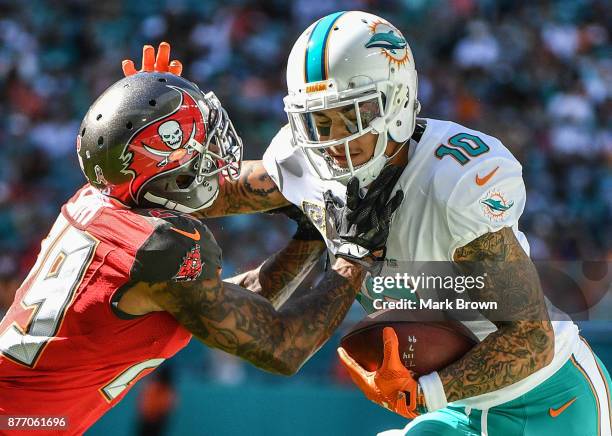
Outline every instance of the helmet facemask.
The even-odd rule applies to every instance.
[[[201,160],[202,164],[198,165],[198,173],[196,179],[201,182],[218,174],[233,181],[237,180],[240,176],[243,144],[241,139],[237,133],[226,111],[221,105],[218,99],[212,91],[205,95],[205,102],[213,109],[212,114],[212,119],[208,128],[208,135],[206,143],[203,147],[204,151]]]
[[[219,187],[225,179],[236,180],[241,172],[242,142],[216,96],[211,92],[205,94],[194,83],[173,74],[151,72],[132,75],[113,84],[91,105],[80,126],[77,144],[79,163],[89,183],[106,195],[129,207],[163,207],[189,213],[211,206],[218,194]]]
[[[238,135],[228,115],[213,92],[209,92],[204,97],[204,104],[208,107],[209,118],[206,123],[207,134],[205,143],[201,143],[193,138],[188,142],[189,146],[199,153],[198,157],[169,173],[162,174],[163,177],[154,178],[143,186],[143,197],[146,201],[167,208],[189,213],[210,207],[218,195],[219,189],[225,178],[233,181],[239,178],[241,169],[242,151],[242,140]]]
[[[316,21],[302,33],[292,48],[287,65],[287,78],[288,94],[284,101],[292,132],[294,145],[302,149],[314,170],[323,179],[347,183],[352,176],[357,177],[363,186],[369,184],[377,177],[389,158],[385,154],[389,140],[399,143],[405,143],[413,133],[418,110],[417,93],[417,76],[410,47],[400,31],[381,17],[359,11],[349,11],[330,14]],[[313,129],[314,116],[329,109],[340,110],[345,107],[351,107],[355,126],[345,122],[346,130],[344,134],[331,134],[332,140],[317,129]],[[369,133],[378,135],[373,155],[367,162],[356,165],[349,153],[349,143]],[[334,147],[337,157],[342,147],[347,156],[345,169],[344,158],[340,160],[342,167],[334,164],[334,159],[329,159],[329,147]],[[376,117],[364,117],[362,113],[366,108],[369,113],[376,113]],[[377,105],[375,110],[363,105],[368,101]],[[335,112],[332,118],[338,121]]]
[[[323,180],[335,180],[345,184],[353,176],[358,177],[362,184],[368,184],[375,179],[387,160],[385,153],[388,142],[388,124],[397,117],[397,106],[386,95],[400,95],[401,87],[389,81],[373,83],[340,92],[334,92],[337,87],[332,79],[314,88],[322,88],[326,91],[308,93],[308,85],[297,99],[295,95],[286,96],[285,101],[285,111],[287,112],[295,144],[303,149],[311,165]],[[350,152],[350,142],[368,134],[376,134],[378,137],[373,154],[369,160],[360,164],[354,164]],[[331,133],[325,125],[325,111],[334,110],[344,122],[345,126],[343,134],[328,140]],[[331,147],[343,146],[346,159],[346,167],[336,164],[328,151]],[[343,114],[350,114],[350,118]]]

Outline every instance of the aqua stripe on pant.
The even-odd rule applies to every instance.
[[[473,409],[467,413],[464,407],[449,407],[423,415],[414,420],[404,429],[380,433],[385,436],[404,434],[411,436],[558,436],[610,436],[612,431],[610,420],[610,387],[612,383],[608,371],[588,347],[585,342],[575,354],[551,377],[525,394],[511,401],[484,411]]]

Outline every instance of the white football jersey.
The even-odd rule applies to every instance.
[[[411,139],[408,164],[396,184],[396,189],[404,192],[403,202],[394,215],[387,243],[386,260],[381,275],[389,277],[402,270],[402,262],[427,261],[452,261],[454,251],[486,233],[498,231],[504,227],[511,227],[525,251],[529,254],[529,245],[523,233],[518,230],[518,221],[524,209],[526,198],[521,165],[498,139],[452,122],[424,118],[427,124],[418,144]],[[275,137],[263,157],[264,166],[283,194],[289,201],[300,207],[322,234],[326,238],[326,224],[323,193],[329,189],[338,197],[345,198],[346,187],[338,182],[321,180],[311,168],[303,150],[292,145],[292,136],[289,126],[284,126]],[[577,327],[568,317],[549,304],[555,335],[555,356],[551,364],[519,382],[497,391],[459,401],[452,404],[482,409],[493,407],[518,397],[539,384],[557,371],[567,360],[579,342]],[[480,320],[463,322],[480,341],[496,329],[494,324],[480,315]],[[364,285],[358,299],[368,313],[376,310],[372,302],[382,295],[372,292],[371,277]],[[382,296],[387,299],[400,299],[406,297],[406,289],[385,289]]]

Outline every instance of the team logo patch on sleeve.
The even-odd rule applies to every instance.
[[[315,227],[321,232],[323,236],[326,236],[326,231],[325,208],[321,205],[306,201],[302,201],[302,208],[304,212],[308,217]]]
[[[486,194],[480,201],[483,212],[491,221],[499,221],[505,218],[506,212],[513,207],[514,203],[513,201],[508,201],[504,195],[501,192],[490,190]]]
[[[177,274],[173,278],[173,280],[178,281],[190,281],[194,280],[198,278],[202,272],[202,265],[200,253],[200,247],[197,243],[185,256]]]

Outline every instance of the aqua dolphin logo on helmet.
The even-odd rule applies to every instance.
[[[386,33],[375,33],[365,45],[366,48],[376,48],[374,47],[382,48],[389,51],[394,54],[396,54],[396,50],[404,49],[407,44],[404,38],[396,35],[393,30],[390,30]]]
[[[406,41],[401,32],[389,23],[381,19],[377,19],[368,26],[372,35],[369,40],[365,43],[365,48],[380,48],[382,53],[390,62],[401,66],[407,63],[409,55]]]
[[[417,74],[408,42],[399,30],[383,18],[360,11],[333,12],[311,24],[300,36],[292,48],[287,65],[287,80],[288,92],[284,101],[294,145],[302,149],[311,167],[320,178],[345,183],[352,177],[357,177],[364,186],[377,178],[389,159],[385,152],[390,140],[404,145],[413,133],[420,106],[417,99]],[[367,162],[354,162],[350,150],[350,143],[366,135],[375,135],[374,153]],[[332,131],[326,123],[332,113],[339,114],[338,127]],[[346,163],[339,164],[332,155],[343,148]],[[342,116],[351,113],[350,119]]]

